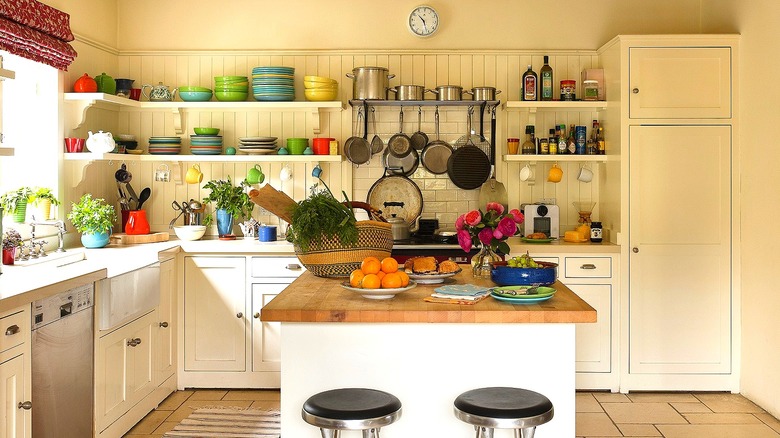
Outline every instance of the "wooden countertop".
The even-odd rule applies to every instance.
[[[440,284],[421,285],[387,300],[366,299],[359,294],[341,287],[344,278],[320,278],[307,271],[303,274],[262,309],[260,319],[264,321],[299,322],[424,323],[580,323],[595,322],[597,317],[595,310],[566,286],[557,281],[553,286],[557,291],[552,299],[534,304],[515,305],[499,301],[489,297],[474,305],[427,303],[422,298],[431,295]],[[470,265],[463,265],[463,271],[452,278],[457,284],[473,284],[495,286],[491,280],[478,280],[472,277]]]

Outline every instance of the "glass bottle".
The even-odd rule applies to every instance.
[[[559,125],[558,148],[558,154],[567,154],[567,147],[566,128],[565,124]]]
[[[569,134],[567,140],[567,150],[569,154],[575,154],[576,152],[575,126],[573,123],[570,127]]]
[[[557,144],[558,142],[556,136],[556,131],[554,128],[550,128],[549,130],[548,147],[548,153],[551,154],[557,154]]]
[[[537,74],[532,70],[532,66],[528,65],[527,72],[523,73],[521,82],[522,84],[522,96],[524,101],[534,101],[538,100],[537,95]]]
[[[541,101],[548,101],[553,100],[553,71],[549,64],[549,58],[546,54],[544,57],[544,65],[540,70],[541,92]]]
[[[534,135],[534,131],[535,129],[533,125],[526,125],[526,138],[525,142],[521,145],[521,154],[536,154],[536,147]]]
[[[590,234],[590,241],[596,243],[602,242],[603,231],[601,222],[595,221],[591,223]]]
[[[597,153],[600,155],[605,155],[605,141],[604,137],[603,128],[599,126],[598,130],[596,144],[597,142]]]

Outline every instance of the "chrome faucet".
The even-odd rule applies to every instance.
[[[64,234],[66,230],[64,221],[62,220],[53,221],[35,222],[35,217],[33,216],[33,221],[28,224],[31,228],[31,233],[29,249],[27,253],[27,258],[34,258],[47,256],[44,249],[44,245],[48,241],[42,240],[36,242],[35,239],[36,226],[52,226],[57,228],[58,232],[58,238],[59,242],[57,250],[54,252],[65,252],[64,245]],[[38,248],[36,251],[36,245]]]

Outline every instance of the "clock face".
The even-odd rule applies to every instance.
[[[423,37],[431,36],[438,28],[439,24],[439,18],[437,12],[432,7],[423,5],[417,7],[410,13],[408,21],[408,27],[413,34]]]

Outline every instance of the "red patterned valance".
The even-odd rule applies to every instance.
[[[16,55],[47,64],[61,70],[66,70],[78,53],[67,43],[75,38],[69,28],[69,15],[54,8],[34,0],[0,0],[0,48]]]

